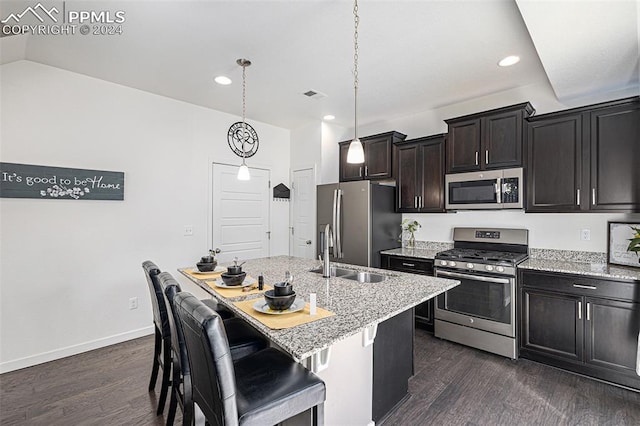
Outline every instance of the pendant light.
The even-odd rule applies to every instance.
[[[364,163],[365,159],[363,146],[358,137],[357,103],[358,85],[358,28],[359,24],[358,5],[357,0],[354,0],[354,6],[353,10],[354,18],[354,68],[353,72],[354,76],[354,138],[350,143],[347,155],[347,163],[356,164]]]
[[[250,174],[249,169],[246,164],[246,156],[245,143],[247,139],[246,120],[246,67],[250,66],[252,62],[247,59],[239,59],[235,62],[243,68],[242,75],[242,137],[241,146],[243,155],[242,156],[242,163],[238,171],[237,179],[246,181],[250,180]]]

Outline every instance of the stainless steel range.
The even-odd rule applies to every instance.
[[[435,308],[435,321],[434,330],[435,336],[515,359],[517,355],[516,330],[516,266],[528,257],[528,230],[520,229],[478,228],[454,228],[454,248],[437,254],[435,258],[435,276],[456,279],[462,281],[460,285],[438,296]]]

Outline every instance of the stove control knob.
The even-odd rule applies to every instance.
[[[485,268],[488,271],[493,271],[494,267],[491,265],[486,265]]]
[[[441,266],[445,266],[447,265],[447,261],[445,260],[441,260],[440,263]]]
[[[468,269],[473,269],[474,265],[471,263],[467,263],[466,266]]]
[[[505,269],[503,268],[505,267],[499,266],[495,268],[497,269],[496,270],[499,272],[504,272]]]
[[[456,265],[456,262],[452,261],[449,261],[448,264],[448,266],[453,267],[457,266]]]

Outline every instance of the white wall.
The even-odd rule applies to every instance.
[[[607,220],[625,220],[640,221],[640,214],[628,215],[616,213],[612,214],[596,213],[570,214],[526,214],[522,211],[476,211],[452,213],[403,215],[403,218],[416,218],[423,226],[416,236],[417,240],[452,242],[452,228],[456,226],[484,226],[526,228],[530,230],[530,246],[536,248],[550,248],[572,250],[606,252]],[[393,117],[388,120],[364,125],[359,128],[359,134],[364,136],[394,130],[407,134],[407,140],[429,135],[447,132],[446,119],[529,101],[536,110],[537,115],[569,108],[557,100],[549,83],[520,87],[483,97],[454,104],[404,117]],[[338,152],[336,147],[323,144],[323,158],[333,156],[338,162]],[[591,229],[591,241],[580,241],[580,229]],[[331,175],[322,178],[335,182],[339,181],[337,169],[329,171]],[[348,129],[346,134],[351,134],[352,129]],[[603,98],[593,102],[609,100]]]
[[[148,290],[141,267],[142,261],[150,259],[178,278],[176,268],[192,264],[209,249],[208,221],[211,162],[239,164],[240,160],[229,149],[226,139],[227,130],[239,117],[196,106],[32,62],[22,61],[1,66],[1,161],[8,162],[125,172],[125,201],[0,199],[0,371],[12,370],[150,333],[152,317]],[[248,120],[260,135],[260,150],[246,162],[251,166],[271,168],[272,184],[289,181],[290,134],[288,130]],[[288,204],[271,202],[272,230],[271,255],[288,254]],[[139,309],[128,310],[129,297],[138,297]],[[194,236],[183,236],[184,225],[193,225]]]

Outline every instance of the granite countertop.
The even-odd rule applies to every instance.
[[[598,278],[636,280],[640,281],[640,269],[618,267],[600,262],[579,262],[567,260],[555,260],[540,258],[530,258],[517,266],[517,268],[543,271],[583,275]]]
[[[413,258],[433,260],[435,256],[438,252],[443,250],[420,248],[417,247],[413,249],[405,248],[399,248],[387,250],[380,251],[380,254],[395,256],[409,257]]]
[[[387,277],[382,283],[362,283],[342,278],[325,279],[319,274],[308,271],[320,265],[318,261],[287,256],[279,256],[248,260],[243,268],[252,278],[263,274],[265,284],[270,285],[283,280],[285,271],[290,271],[294,278],[293,286],[297,295],[308,302],[310,293],[317,293],[317,306],[335,313],[337,315],[287,329],[272,330],[237,308],[231,303],[242,300],[263,297],[259,295],[242,296],[228,299],[220,296],[201,280],[196,279],[185,273],[184,275],[231,309],[238,316],[249,322],[294,358],[299,361],[317,353],[338,341],[359,333],[367,327],[377,324],[458,285],[459,281],[379,269],[336,263],[332,265],[360,271],[376,272]]]

